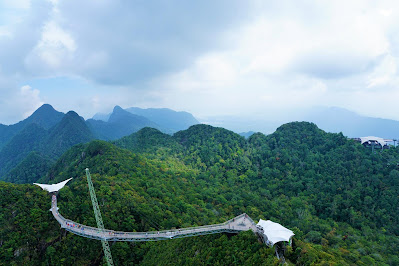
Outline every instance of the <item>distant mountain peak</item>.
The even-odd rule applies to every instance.
[[[95,114],[89,122],[92,126],[96,123],[96,127],[105,127],[105,124],[101,124],[101,122],[108,122],[113,124],[117,123],[121,123],[127,120],[139,122],[140,126],[139,127],[146,126],[160,129],[162,132],[171,134],[181,130],[184,130],[195,124],[199,124],[198,120],[191,114],[187,112],[181,111],[178,112],[168,108],[148,108],[144,109],[137,107],[133,107],[125,109],[117,105],[113,109],[112,113],[107,114],[101,113]],[[130,134],[136,131],[134,131],[129,133]],[[93,121],[97,120],[97,122]]]
[[[44,104],[41,106],[36,110],[33,113],[30,117],[34,117],[39,115],[55,113],[60,113],[54,109],[50,104]]]
[[[36,110],[44,109],[48,109],[55,110],[52,105],[46,103],[42,105]]]
[[[171,133],[186,129],[195,124],[199,124],[198,120],[194,118],[192,114],[183,111],[179,112],[166,108],[150,108],[144,109],[136,107],[132,107],[125,110],[129,112],[136,115],[140,115],[145,117],[149,119],[159,125],[160,125],[164,132]]]
[[[45,128],[46,129],[48,129],[58,123],[63,117],[64,115],[65,114],[56,110],[49,104],[44,104],[36,110],[33,114],[24,120],[14,125],[25,127],[27,124],[36,123]]]
[[[115,106],[112,113],[111,114],[108,120],[108,122],[115,122],[121,119],[125,119],[127,117],[133,117],[134,115],[126,111],[119,106]]]
[[[124,109],[117,105],[116,105],[113,110],[113,112],[120,112],[121,111],[126,112]]]
[[[66,116],[77,117],[81,117],[74,111],[68,111],[66,115]]]

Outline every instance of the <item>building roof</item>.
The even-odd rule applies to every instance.
[[[42,188],[42,189],[47,191],[51,193],[51,192],[55,192],[58,191],[64,187],[68,181],[69,181],[73,178],[70,178],[66,180],[56,184],[50,184],[52,185],[46,184],[32,183],[39,186]]]
[[[267,236],[267,240],[269,241],[272,246],[276,243],[281,241],[285,241],[289,242],[292,236],[296,235],[290,230],[277,223],[267,220],[267,221],[260,219],[260,220],[257,225],[263,228],[263,234]]]
[[[361,144],[365,144],[363,143],[371,141],[379,143],[382,147],[383,146],[387,145],[387,142],[393,141],[392,140],[380,138],[381,137],[370,136],[366,136],[368,137],[360,137],[361,143]]]

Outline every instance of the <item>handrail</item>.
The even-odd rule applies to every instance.
[[[52,206],[50,210],[55,218],[60,224],[62,227],[71,232],[79,235],[93,238],[122,241],[142,241],[159,240],[175,238],[203,234],[226,232],[237,232],[251,230],[256,231],[256,225],[248,215],[244,213],[233,218],[223,223],[218,224],[184,228],[144,232],[130,232],[118,231],[106,229],[102,232],[97,228],[81,224],[65,218],[58,212],[57,202],[57,198],[54,194],[52,197]],[[249,223],[246,222],[246,218]]]

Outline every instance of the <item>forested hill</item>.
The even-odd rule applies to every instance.
[[[99,121],[91,119],[86,121],[75,112],[71,111],[66,114],[56,111],[50,104],[44,104],[39,108],[29,117],[16,124],[8,126],[0,124],[0,180],[16,183],[31,183],[37,181],[38,176],[44,176],[51,165],[68,149],[74,145],[80,143],[85,143],[94,139],[111,140],[115,140],[133,133],[145,127],[149,127],[156,128],[168,133],[174,132],[178,129],[186,128],[196,121],[190,114],[182,112],[177,112],[167,109],[147,109],[143,110],[135,109],[130,112],[124,110],[117,105],[106,121]],[[134,110],[138,111],[142,111],[150,118],[132,113]],[[149,118],[159,121],[163,120],[162,127]],[[172,127],[164,127],[170,121]],[[174,121],[174,120],[182,119],[182,121]],[[195,120],[187,119],[191,117]]]
[[[341,134],[327,133],[317,128],[316,124],[303,122],[293,122],[281,126],[273,134],[266,136],[260,133],[253,134],[247,141],[242,137],[230,131],[205,125],[193,126],[170,137],[159,132],[157,139],[165,139],[169,141],[157,142],[152,141],[157,150],[146,149],[154,154],[169,147],[170,156],[178,157],[186,164],[198,169],[204,169],[213,177],[229,180],[230,175],[236,181],[248,182],[269,197],[277,197],[283,195],[291,197],[305,197],[314,208],[317,215],[324,218],[332,218],[337,221],[345,221],[358,228],[364,223],[372,227],[382,227],[399,236],[399,202],[396,197],[399,193],[399,149],[393,148],[372,154],[370,150],[353,141],[346,138]],[[115,143],[138,153],[138,146],[129,146],[122,143],[129,143],[128,139],[148,139],[141,131]],[[156,133],[147,130],[149,140]]]
[[[27,126],[31,124],[36,124],[41,127],[45,129],[49,129],[58,123],[63,118],[64,114],[55,110],[52,106],[48,104],[44,104],[39,108],[29,117],[13,125],[8,126],[0,124],[0,149],[17,134],[23,130]]]
[[[310,123],[296,122],[281,126],[275,133],[267,136],[257,133],[247,139],[227,130],[204,125],[196,125],[170,136],[153,129],[146,128],[113,143],[97,141],[75,146],[62,155],[42,182],[56,182],[75,177],[59,194],[60,212],[66,217],[84,224],[95,226],[84,169],[88,167],[91,171],[105,226],[110,229],[129,231],[155,230],[218,223],[245,212],[256,221],[260,219],[270,219],[292,229],[296,234],[293,247],[286,251],[287,262],[300,265],[399,265],[398,213],[399,177],[397,166],[399,149],[393,148],[372,154],[369,150],[339,134],[326,133]],[[0,182],[0,264],[66,264],[85,265],[102,263],[101,242],[65,233],[47,211],[50,206],[50,197],[38,187],[27,185],[15,185]],[[279,265],[273,250],[258,242],[251,231],[234,236],[228,236],[223,234],[149,243],[115,243],[110,246],[116,265],[137,264],[151,265],[170,264]]]
[[[14,136],[0,152],[0,180],[18,183],[29,183],[36,182],[39,176],[45,175],[49,168],[55,161],[60,156],[67,150],[74,145],[80,143],[85,143],[95,138],[83,119],[76,113],[71,111],[64,115],[60,122],[51,128],[47,130],[36,123],[29,124],[20,132]]]

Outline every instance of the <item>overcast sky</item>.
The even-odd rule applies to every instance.
[[[28,116],[43,103],[49,103],[62,112],[73,110],[88,119],[98,112],[110,112],[115,104],[124,107],[166,107],[190,112],[199,118],[214,116],[288,116],[300,109],[313,106],[339,106],[365,115],[399,120],[399,1],[319,1],[211,0],[191,1],[177,0],[159,1],[141,0],[129,1],[107,0],[1,0],[0,5],[0,123],[12,124]]]

